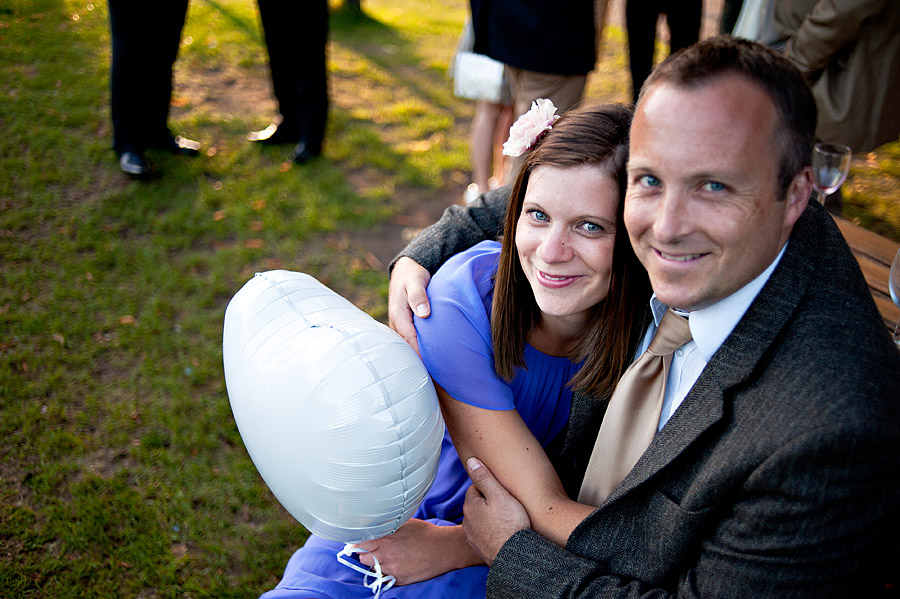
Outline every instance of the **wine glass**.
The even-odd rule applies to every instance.
[[[812,162],[814,177],[814,188],[817,193],[817,198],[820,204],[824,204],[825,196],[834,193],[843,183],[848,175],[852,154],[851,149],[845,145],[836,143],[817,142],[814,147]]]
[[[890,270],[889,281],[889,287],[891,298],[896,305],[900,308],[900,249],[895,256]],[[893,341],[900,347],[900,321],[899,319],[893,334]]]

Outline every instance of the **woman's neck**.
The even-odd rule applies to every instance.
[[[541,352],[552,356],[565,357],[571,357],[585,333],[586,318],[557,317],[542,315],[540,322],[528,333],[528,343]]]

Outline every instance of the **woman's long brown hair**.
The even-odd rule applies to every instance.
[[[611,393],[625,368],[630,364],[629,335],[640,307],[649,299],[650,289],[646,272],[633,253],[623,221],[623,207],[626,184],[625,168],[628,150],[628,135],[632,112],[622,105],[600,105],[573,109],[563,115],[552,128],[530,151],[515,180],[505,220],[505,231],[495,284],[492,308],[491,327],[496,372],[506,380],[512,380],[516,367],[524,367],[524,349],[529,333],[540,321],[540,313],[531,288],[522,270],[515,244],[516,231],[530,175],[539,166],[566,168],[584,165],[596,165],[606,171],[617,184],[619,197],[613,259],[608,296],[592,308],[586,332],[570,357],[575,363],[584,360],[584,365],[569,383],[574,389],[602,398]]]

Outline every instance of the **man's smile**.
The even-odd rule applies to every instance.
[[[702,253],[682,254],[678,255],[674,254],[670,254],[657,249],[653,250],[661,257],[666,260],[680,262],[684,262],[691,261],[706,255],[706,253]]]

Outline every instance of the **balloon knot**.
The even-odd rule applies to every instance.
[[[363,581],[363,585],[372,590],[375,599],[379,599],[382,592],[390,589],[397,580],[392,576],[383,574],[378,559],[373,555],[374,565],[368,569],[356,562],[349,559],[354,553],[370,553],[369,551],[349,544],[345,544],[344,548],[336,554],[337,561],[342,564],[364,575]],[[369,578],[374,579],[369,583]]]

